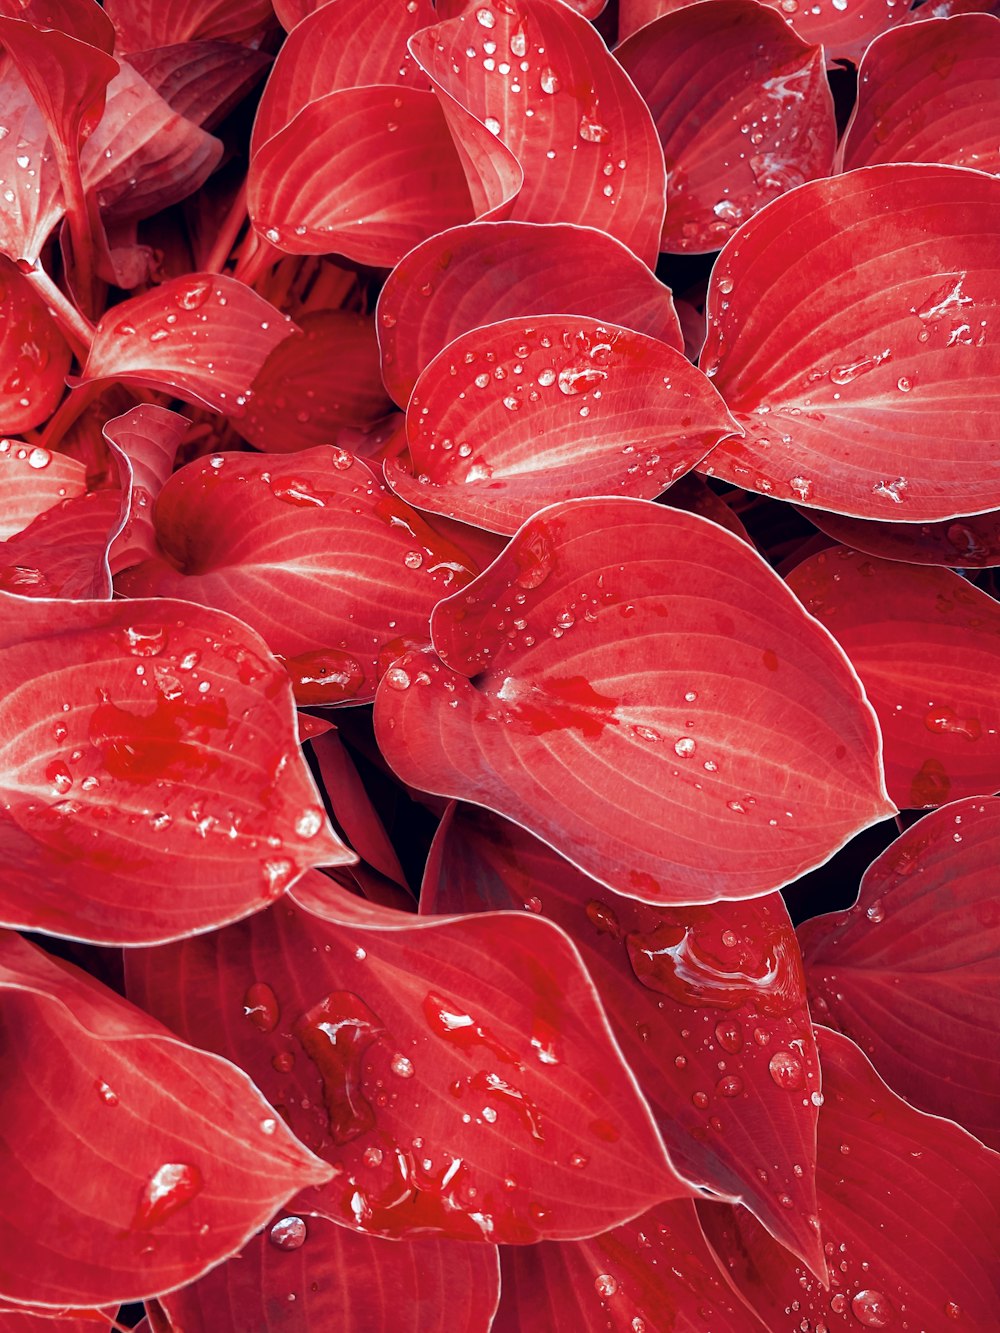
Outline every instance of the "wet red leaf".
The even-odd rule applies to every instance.
[[[1000,182],[983,174],[947,166],[884,165],[808,184],[778,200],[742,228],[722,253],[712,276],[708,297],[709,331],[701,362],[748,435],[721,444],[703,470],[748,489],[858,517],[911,522],[940,520],[999,507],[1000,486],[993,478],[991,441],[1000,427],[1000,391],[993,373],[997,356],[995,311],[1000,301],[996,255],[1000,216]]]
[[[526,523],[491,567],[462,593],[439,604],[431,617],[435,653],[412,653],[386,674],[376,700],[376,735],[387,761],[405,782],[436,794],[462,797],[514,818],[588,873],[620,892],[652,902],[687,903],[762,895],[822,862],[853,833],[893,811],[882,790],[877,727],[848,661],[746,543],[701,518],[635,500],[599,499],[554,505]]]
[[[0,934],[0,990],[3,994],[5,1101],[0,1163],[6,1186],[0,1208],[0,1291],[5,1297],[59,1306],[132,1301],[191,1280],[237,1251],[290,1193],[329,1178],[329,1168],[310,1154],[277,1118],[243,1072],[216,1057],[183,1045],[153,1020],[74,967],[51,958],[23,939]]]
[[[112,543],[120,534],[128,518],[130,493],[128,486],[124,490],[116,488],[95,491],[63,500],[37,517],[23,530],[0,545],[0,589],[27,597],[92,598],[110,600],[112,593],[109,553]]]
[[[772,199],[805,181],[831,174],[837,137],[833,103],[825,72],[823,50],[798,38],[778,11],[750,0],[716,0],[712,4],[689,5],[664,15],[626,40],[615,53],[652,112],[666,159],[668,207],[661,248],[672,252],[701,253],[718,250],[736,228]]]
[[[158,552],[153,521],[153,503],[172,471],[178,447],[191,424],[187,418],[152,404],[142,404],[106,423],[103,432],[104,438],[127,456],[132,472],[131,508],[126,526],[113,543],[110,555],[112,574]]]
[[[821,1324],[832,1333],[860,1328],[988,1328],[996,1308],[995,1238],[1000,1220],[1000,1160],[959,1127],[912,1109],[881,1082],[856,1046],[836,1033],[819,1028],[826,1100],[819,1122],[819,1207],[832,1284],[828,1290],[794,1262],[745,1211],[699,1204],[703,1226],[738,1286],[769,1328],[795,1328],[786,1311],[791,1310],[796,1322]]]
[[[547,503],[595,494],[619,494],[651,499],[662,492],[736,427],[711,383],[673,347],[630,329],[563,314],[505,320],[462,335],[436,356],[418,378],[407,408],[408,463],[401,458],[386,468],[386,478],[397,493],[416,506],[509,535]]]
[[[44,119],[24,81],[12,66],[6,65],[0,78],[0,121],[9,133],[0,139],[0,179],[6,182],[3,207],[0,211],[0,251],[13,262],[23,260],[32,265],[36,262],[51,232],[62,217],[65,210],[58,169],[52,157],[51,144]]]
[[[1000,997],[1000,969],[997,962],[1000,921],[994,886],[1000,836],[1000,799],[959,801],[926,816],[910,828],[871,865],[862,880],[857,903],[848,911],[815,918],[799,927],[812,1002],[818,1016],[858,1042],[890,1085],[920,1109],[956,1120],[993,1148],[1000,1147],[997,1112],[1000,1101],[1000,1042],[991,1016]]]
[[[64,381],[70,360],[70,350],[48,308],[22,274],[6,259],[0,256],[0,360],[4,368],[0,382],[0,432],[13,433],[31,429],[45,421],[55,409],[64,391]]]
[[[829,629],[852,660],[879,719],[883,737],[887,789],[898,806],[923,808],[966,796],[990,794],[1000,788],[1000,651],[1000,610],[994,600],[951,571],[879,561],[839,546],[810,558],[790,573],[787,582],[809,611]]]
[[[106,0],[105,8],[115,24],[120,49],[126,52],[144,51],[171,43],[199,40],[223,40],[254,46],[273,21],[273,12],[269,0]]]
[[[354,857],[331,832],[298,749],[293,706],[285,675],[250,628],[221,614],[178,602],[65,602],[27,599],[0,592],[0,653],[7,690],[0,713],[6,742],[1,835],[6,871],[0,891],[0,917],[4,924],[110,943],[154,941],[219,924],[266,906],[308,866],[348,862]]]
[[[593,988],[571,945],[555,926],[530,916],[500,915],[425,922],[332,890],[327,879],[322,918],[315,893],[311,912],[289,905],[218,932],[152,951],[129,951],[128,993],[176,1030],[238,1060],[306,1143],[338,1172],[329,1187],[302,1195],[295,1205],[378,1236],[437,1234],[467,1240],[521,1243],[598,1233],[663,1199],[692,1192],[669,1168],[645,1102],[612,1040]]]
[[[214,128],[257,82],[268,65],[268,58],[264,53],[225,41],[193,41],[164,46],[133,54],[129,63],[178,114],[208,129]]]
[[[37,517],[65,499],[83,495],[86,490],[86,471],[83,465],[72,458],[54,453],[40,446],[27,444],[20,441],[3,439],[0,443],[0,477],[2,481],[0,511],[0,539],[6,540],[23,530]]]
[[[412,644],[426,641],[429,612],[444,593],[462,586],[475,571],[469,559],[377,480],[366,463],[328,445],[294,454],[218,454],[195,461],[173,475],[155,503],[155,522],[162,554],[119,576],[117,589],[128,596],[174,596],[217,607],[245,620],[285,659],[302,705],[370,701],[380,672]]]

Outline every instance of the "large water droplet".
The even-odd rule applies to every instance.
[[[335,991],[301,1017],[293,1027],[294,1034],[320,1075],[331,1137],[339,1144],[348,1143],[374,1127],[376,1114],[362,1091],[364,1053],[384,1034],[384,1028],[377,1016],[357,995],[347,991]]]
[[[306,1221],[297,1216],[286,1216],[278,1221],[271,1227],[268,1238],[271,1244],[277,1248],[286,1251],[293,1251],[301,1248],[308,1236]]]
[[[144,1186],[132,1224],[134,1229],[147,1230],[159,1225],[200,1193],[204,1184],[201,1171],[195,1166],[184,1163],[166,1163],[159,1167]]]
[[[803,1087],[805,1080],[804,1069],[801,1061],[789,1051],[778,1051],[771,1058],[768,1066],[770,1075],[775,1084],[779,1087],[786,1090],[793,1090]]]
[[[280,1008],[274,991],[268,983],[256,982],[249,986],[244,996],[243,1005],[244,1014],[260,1032],[269,1033],[276,1028],[280,1019]]]
[[[893,1323],[894,1312],[885,1295],[879,1291],[865,1289],[856,1293],[851,1300],[851,1310],[857,1320],[866,1327],[880,1329],[889,1327]]]

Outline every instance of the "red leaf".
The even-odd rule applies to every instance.
[[[0,384],[0,432],[29,431],[43,422],[52,414],[64,392],[66,375],[70,360],[70,350],[46,304],[13,264],[0,255],[0,363],[5,368]]]
[[[913,522],[944,519],[1000,506],[1000,487],[992,463],[992,440],[1000,430],[1000,382],[996,377],[997,321],[989,317],[1000,304],[996,258],[1000,218],[1000,181],[972,171],[916,164],[880,166],[800,187],[745,224],[726,247],[714,268],[708,296],[709,332],[701,363],[748,435],[721,444],[702,470],[752,490],[855,516]]]
[[[264,53],[223,41],[198,41],[173,44],[134,54],[130,62],[133,67],[177,113],[199,125],[212,129],[236,106],[257,82],[269,62]]]
[[[1000,98],[997,93],[1000,76],[1000,22],[990,14],[966,14],[905,25],[880,36],[866,52],[858,73],[858,100],[840,152],[844,170],[885,162],[920,162],[947,163],[993,173],[1000,171]]]
[[[113,545],[110,557],[113,574],[158,551],[152,513],[154,501],[171,473],[179,445],[191,423],[187,418],[152,404],[142,404],[106,423],[103,438],[127,456],[132,470],[131,506],[128,523]]]
[[[274,454],[290,453],[330,442],[335,430],[342,425],[364,426],[384,416],[392,407],[381,381],[378,346],[372,320],[346,311],[321,309],[306,313],[298,318],[304,337],[286,339],[274,348],[255,379],[245,413],[236,424],[241,435],[251,443]]]
[[[265,906],[309,865],[345,863],[354,859],[332,833],[317,805],[317,794],[298,751],[291,692],[263,644],[244,624],[192,605],[160,601],[123,603],[39,601],[0,593],[0,661],[7,690],[0,715],[6,745],[0,837],[6,868],[0,887],[0,917],[4,924],[108,943],[151,942],[219,924]]]
[[[189,1281],[240,1248],[291,1192],[329,1178],[329,1169],[300,1145],[242,1073],[224,1061],[181,1044],[154,1021],[75,968],[51,958],[14,934],[0,936],[0,988],[4,996],[5,1116],[0,1161],[5,1187],[0,1213],[0,1290],[7,1298],[57,1305],[133,1301]]]
[[[101,6],[93,0],[4,0],[0,6],[7,17],[24,19],[41,28],[56,29],[109,54],[113,53],[115,37],[113,25]]]
[[[509,319],[459,336],[421,373],[406,409],[410,467],[400,459],[386,469],[387,480],[410,504],[496,531],[510,534],[547,503],[596,494],[622,494],[651,499],[665,490],[736,427],[710,382],[673,347],[632,330],[569,315]]]
[[[262,34],[274,23],[270,0],[105,0],[105,8],[115,24],[120,49],[126,52],[147,50],[168,44],[198,40],[223,40],[256,46]]]
[[[112,586],[108,555],[112,543],[122,531],[129,513],[130,489],[99,490],[65,499],[33,520],[29,526],[0,545],[0,589],[29,597],[74,598],[111,600]]]
[[[800,927],[810,991],[817,1014],[860,1044],[892,1087],[920,1109],[958,1121],[992,1147],[1000,1148],[1000,1043],[995,1013],[1000,996],[1000,920],[996,898],[996,868],[1000,846],[1000,799],[958,801],[923,818],[892,844],[866,871],[854,908],[811,920]]]
[[[415,1240],[405,1245],[357,1234],[322,1218],[285,1214],[246,1247],[242,1254],[181,1291],[164,1296],[160,1302],[178,1330],[252,1329],[254,1333],[276,1333],[293,1327],[297,1333],[329,1333],[335,1329],[387,1333],[488,1333],[499,1296],[499,1273],[495,1250],[436,1239]]]
[[[824,860],[855,832],[892,811],[882,787],[876,724],[848,660],[747,544],[705,520],[638,500],[600,499],[554,505],[526,523],[493,565],[461,594],[438,604],[431,621],[435,655],[412,653],[387,674],[376,697],[376,735],[387,760],[402,780],[436,794],[462,797],[514,818],[595,878],[622,893],[656,903],[688,903],[757,896],[785,884]]]
[[[778,894],[742,903],[692,908],[655,909],[604,890],[526,832],[487,813],[460,806],[447,813],[433,842],[421,894],[422,914],[506,909],[535,911],[558,923],[574,942],[599,993],[623,1053],[648,1098],[673,1163],[686,1178],[716,1194],[744,1202],[774,1235],[821,1273],[825,1263],[816,1227],[815,1166],[816,1107],[809,1094],[819,1092],[819,1065],[806,1002],[805,980],[791,922]]]
[[[503,1249],[501,1253],[502,1301],[492,1333],[542,1333],[571,1328],[581,1333],[603,1333],[610,1328],[644,1333],[662,1329],[684,1333],[766,1333],[766,1329],[731,1286],[704,1237],[691,1201],[665,1203],[627,1224],[589,1240]]]
[[[695,473],[688,473],[674,483],[661,502],[673,508],[698,515],[724,528],[753,547],[753,543],[742,522],[726,502],[719,496]]]
[[[570,942],[549,922],[512,914],[424,922],[343,894],[328,894],[327,919],[290,906],[166,949],[128,953],[129,991],[173,1027],[239,1060],[300,1137],[338,1171],[329,1188],[303,1196],[296,1205],[372,1234],[399,1237],[428,1234],[507,1243],[576,1237],[605,1230],[662,1198],[686,1196],[692,1191],[670,1170],[647,1108],[612,1039],[591,984]]]
[[[830,1333],[868,1328],[904,1327],[939,1332],[951,1327],[989,1328],[996,1312],[996,1236],[1000,1222],[1000,1168],[997,1157],[956,1126],[912,1110],[879,1080],[858,1048],[838,1034],[819,1028],[826,1100],[819,1124],[820,1215],[830,1263],[830,1290],[794,1263],[746,1212],[702,1204],[698,1207],[708,1237],[726,1263],[736,1283],[769,1328],[790,1329],[800,1322],[825,1326]],[[794,1325],[785,1313],[794,1306]]]
[[[334,816],[343,829],[350,844],[364,861],[401,888],[407,889],[407,882],[395,850],[376,809],[367,792],[349,753],[336,730],[330,729],[313,738],[313,749],[323,786],[329,798]]]
[[[935,524],[912,525],[887,521],[854,519],[817,510],[809,510],[808,519],[834,540],[880,558],[921,565],[925,564],[978,569],[1000,566],[1000,510],[967,517],[959,522],[945,521]]]
[[[389,393],[404,407],[420,373],[453,339],[478,327],[515,316],[573,313],[627,326],[680,350],[683,344],[670,293],[626,247],[602,231],[565,224],[503,223],[474,223],[434,235],[403,258],[387,279],[379,298],[377,321],[384,379]]]
[[[719,249],[735,228],[772,199],[807,180],[831,174],[837,137],[833,105],[821,47],[808,45],[790,30],[782,14],[753,0],[718,0],[666,14],[627,40],[614,52],[651,110],[667,162],[668,207],[661,248],[673,252],[702,253]]]
[[[429,27],[411,39],[410,50],[437,86],[464,106],[505,144],[520,164],[525,179],[510,216],[519,221],[583,223],[613,234],[652,267],[658,251],[664,215],[664,161],[649,110],[588,21],[557,0],[507,0],[500,6],[485,5]]]
[[[0,540],[6,540],[26,528],[36,518],[66,498],[83,495],[86,490],[86,471],[83,465],[70,457],[52,453],[43,447],[29,445],[17,440],[2,439],[0,443],[0,469],[2,504],[0,508]]]
[[[52,230],[62,217],[65,209],[59,172],[52,158],[52,146],[42,115],[23,80],[11,65],[5,65],[0,78],[0,122],[9,132],[0,139],[0,177],[5,183],[0,211],[0,251],[11,260],[35,264]]]
[[[876,561],[845,548],[833,548],[802,563],[787,578],[803,605],[830,630],[853,662],[878,717],[883,736],[887,791],[900,807],[924,807],[967,796],[989,794],[1000,788],[1000,649],[1000,610],[994,600],[951,571]]]
[[[192,274],[170,280],[113,308],[100,320],[81,379],[85,382],[108,378],[160,389],[167,388],[195,405],[209,406],[235,417],[240,415],[254,379],[274,347],[297,330],[291,320],[241,282],[219,274]]]
[[[325,445],[294,455],[221,454],[197,460],[174,475],[161,492],[154,511],[163,558],[147,561],[121,576],[116,586],[127,596],[176,596],[226,610],[254,626],[287,661],[300,704],[370,701],[381,670],[414,643],[425,642],[430,611],[446,590],[462,587],[473,572],[469,560],[375,478],[366,463]]]

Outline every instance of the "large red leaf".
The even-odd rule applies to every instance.
[[[0,251],[11,260],[35,264],[52,230],[63,215],[65,208],[59,172],[53,158],[51,141],[42,115],[24,81],[13,66],[5,62],[0,79],[0,122],[9,132],[0,138],[0,180],[3,184],[0,212]]]
[[[960,521],[947,521],[931,524],[906,524],[887,521],[855,519],[811,509],[807,515],[813,523],[836,541],[878,557],[907,563],[978,569],[1000,566],[1000,510],[967,517]]]
[[[221,454],[199,459],[173,475],[156,501],[155,520],[163,556],[143,563],[119,577],[116,587],[127,596],[176,596],[226,610],[251,624],[288,663],[300,704],[370,701],[382,669],[414,642],[426,642],[430,612],[443,593],[463,586],[474,571],[470,560],[378,481],[365,462],[326,445],[294,455]]]
[[[197,41],[179,43],[134,54],[129,63],[179,115],[210,129],[220,122],[242,99],[256,83],[269,62],[264,53],[223,41]]]
[[[741,1290],[770,1329],[826,1328],[829,1333],[855,1333],[859,1328],[927,1330],[942,1333],[949,1328],[988,1329],[994,1325],[999,1286],[995,1239],[1000,1227],[1000,1159],[957,1126],[913,1110],[882,1083],[858,1049],[843,1036],[819,1028],[826,1099],[819,1127],[820,1216],[830,1264],[829,1290],[791,1260],[747,1212],[699,1204],[703,1226]]]
[[[292,1192],[329,1179],[330,1169],[299,1144],[242,1072],[216,1057],[183,1045],[153,1020],[71,965],[52,959],[17,935],[0,935],[0,991],[3,997],[4,1115],[0,1134],[0,1293],[9,1298],[59,1307],[140,1299],[189,1281],[239,1249]]]
[[[65,376],[70,360],[70,350],[47,306],[24,276],[5,258],[0,255],[0,364],[4,365],[0,385],[0,433],[31,430],[46,420],[54,410],[65,390]]]
[[[858,100],[840,152],[844,170],[878,163],[907,161],[947,163],[994,173],[1000,171],[1000,23],[993,15],[976,13],[904,25],[880,36],[866,52],[858,73]]]
[[[625,41],[615,53],[653,113],[667,166],[667,212],[661,248],[675,252],[702,253],[719,249],[735,228],[772,199],[805,181],[831,173],[837,138],[833,102],[825,72],[822,48],[800,40],[777,11],[752,0],[717,0],[666,14]]]
[[[287,339],[274,348],[254,381],[245,412],[236,424],[241,435],[250,442],[273,453],[288,453],[331,442],[338,426],[363,426],[382,417],[392,408],[380,378],[378,345],[372,320],[347,311],[322,309],[309,312],[298,318],[304,337]]]
[[[407,254],[390,274],[379,296],[377,322],[385,385],[398,404],[405,406],[419,374],[453,339],[477,327],[516,316],[571,312],[626,326],[678,349],[684,346],[670,293],[626,247],[605,232],[573,224],[475,223],[438,233]]]
[[[36,517],[68,498],[84,494],[86,490],[86,469],[73,458],[53,453],[43,447],[12,440],[1,439],[0,447],[0,539],[5,540],[26,528]]]
[[[966,796],[989,794],[1000,788],[1000,606],[951,570],[897,564],[874,559],[845,548],[835,548],[807,559],[788,576],[788,583],[806,608],[830,630],[853,662],[878,717],[883,736],[886,785],[892,799],[902,807],[925,807]]]
[[[82,377],[84,382],[108,378],[171,391],[199,406],[209,406],[237,418],[243,410],[253,381],[274,347],[297,330],[291,320],[241,282],[218,274],[190,274],[170,280],[111,309],[99,322]]]
[[[410,40],[410,50],[438,87],[462,104],[512,152],[524,172],[524,182],[510,215],[518,221],[583,223],[611,233],[652,266],[657,255],[663,221],[665,183],[663,157],[649,111],[590,23],[557,0],[507,0],[502,4],[487,3],[425,29]]]
[[[1000,506],[1000,475],[993,466],[993,440],[1000,431],[1000,379],[996,376],[1000,296],[1000,179],[943,165],[879,165],[802,187],[782,197],[744,225],[727,245],[714,268],[708,297],[709,331],[701,362],[748,435],[722,443],[704,470],[749,489],[859,517],[913,522],[951,518]]]
[[[24,19],[38,26],[58,30],[109,54],[113,52],[115,37],[113,24],[97,0],[2,0],[0,8],[8,17]]]
[[[518,1243],[592,1235],[641,1212],[658,1200],[692,1193],[669,1167],[646,1104],[611,1035],[593,988],[573,946],[555,926],[525,913],[424,921],[348,896],[321,875],[325,887],[326,908],[314,891],[309,901],[326,916],[287,905],[224,930],[157,950],[131,951],[127,960],[129,993],[177,1031],[239,1061],[300,1137],[336,1169],[330,1187],[303,1195],[295,1205],[376,1235],[440,1234],[459,1239]]]
[[[385,471],[392,488],[413,504],[497,532],[512,533],[538,509],[560,500],[598,494],[621,494],[652,500],[736,427],[722,401],[705,376],[676,349],[649,336],[577,316],[547,315],[506,320],[464,333],[437,355],[416,382],[407,410],[408,461],[399,459]]]
[[[806,1002],[805,981],[791,923],[779,895],[698,908],[653,908],[604,890],[515,824],[464,805],[446,814],[433,843],[421,893],[422,913],[505,909],[535,911],[560,924],[576,945],[598,990],[622,1050],[650,1102],[673,1163],[685,1177],[723,1197],[741,1200],[774,1234],[820,1273],[825,1265],[816,1223],[815,1152],[817,1107],[820,1101],[819,1065]]]
[[[0,653],[6,690],[0,709],[0,733],[5,737],[0,834],[6,871],[0,885],[0,919],[4,924],[110,943],[154,941],[217,925],[265,906],[308,866],[354,860],[328,826],[298,746],[291,692],[280,669],[251,629],[217,612],[169,601],[122,603],[41,601],[0,593]]]
[[[993,1148],[1000,1148],[1000,1041],[996,1016],[1000,995],[1000,918],[996,894],[996,867],[1000,859],[1000,799],[989,798],[955,803],[930,814],[908,829],[870,866],[861,883],[857,903],[848,911],[817,918],[800,927],[810,992],[818,1016],[859,1043],[891,1086],[920,1109],[959,1121]]]
[[[384,677],[376,701],[376,734],[385,757],[401,779],[426,791],[469,799],[516,819],[592,876],[622,893],[657,903],[691,903],[756,896],[778,887],[823,861],[855,832],[894,810],[883,789],[876,723],[848,660],[747,544],[705,519],[642,501],[598,498],[555,505],[530,520],[483,575],[460,594],[439,604],[432,618],[434,653],[412,653]]]
[[[273,11],[269,0],[106,0],[105,8],[115,24],[120,50],[127,51],[146,50],[173,42],[192,41],[198,39],[231,41],[254,46],[273,21]]]
[[[142,404],[107,422],[103,429],[104,438],[128,458],[132,471],[131,506],[127,525],[115,540],[110,555],[112,574],[158,552],[153,521],[153,503],[172,471],[178,448],[191,423],[187,418],[152,404]]]
[[[499,1298],[499,1270],[495,1249],[436,1239],[415,1240],[402,1244],[358,1234],[318,1216],[301,1217],[292,1213],[282,1215],[235,1258],[188,1287],[163,1297],[160,1302],[176,1328],[189,1333],[220,1333],[224,1329],[269,1333],[330,1333],[334,1329],[363,1333],[488,1333]]]
[[[692,1202],[680,1201],[663,1204],[627,1224],[589,1240],[503,1249],[501,1253],[502,1299],[492,1333],[549,1333],[560,1328],[581,1333],[606,1333],[606,1329],[631,1333],[706,1333],[766,1333],[764,1326],[733,1288],[704,1237]]]
[[[32,597],[87,598],[111,599],[112,587],[109,553],[112,543],[121,534],[129,513],[131,492],[127,484],[122,488],[104,489],[65,499],[35,518],[29,526],[0,545],[0,589]]]

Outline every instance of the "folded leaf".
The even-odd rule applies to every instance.
[[[959,1122],[991,1147],[1000,1148],[1000,1044],[996,1011],[1000,1000],[1000,916],[996,908],[995,873],[1000,847],[1000,799],[956,801],[911,826],[867,869],[854,908],[805,922],[800,929],[812,1002],[820,1019],[858,1042],[890,1085],[918,1108]]]
[[[807,515],[813,523],[836,541],[878,557],[907,563],[978,569],[1000,566],[1000,511],[993,511],[955,521],[915,525],[885,521],[855,519],[811,509]]]
[[[692,903],[760,896],[824,860],[857,831],[894,810],[883,789],[876,722],[848,660],[746,543],[704,519],[637,500],[595,499],[556,504],[528,521],[486,572],[459,595],[439,603],[431,620],[435,653],[413,653],[397,662],[378,688],[375,731],[385,759],[403,781],[432,793],[468,799],[513,818],[592,876],[618,892],[654,903]]]
[[[720,445],[701,470],[751,490],[854,516],[912,522],[940,520],[1000,507],[1000,476],[993,467],[993,440],[1000,429],[1000,383],[995,375],[1000,277],[996,262],[1000,215],[1000,180],[949,166],[883,165],[806,185],[782,197],[744,225],[723,251],[713,271],[708,298],[709,332],[700,363],[748,434]]]
[[[135,53],[129,62],[132,66],[178,114],[208,129],[214,128],[242,99],[256,83],[268,65],[268,58],[264,53],[225,41],[184,42]]]
[[[65,209],[62,186],[45,121],[25,82],[11,64],[5,63],[0,81],[0,122],[9,132],[0,139],[0,180],[5,181],[0,212],[0,252],[15,263],[22,259],[33,267],[53,229],[63,216]]]
[[[142,404],[106,423],[103,432],[105,439],[126,455],[132,470],[132,496],[128,522],[113,544],[110,556],[113,574],[157,552],[153,513],[154,501],[171,473],[179,445],[191,423],[187,418],[152,404]]]
[[[720,398],[704,375],[673,347],[627,328],[563,314],[504,320],[459,336],[430,363],[417,380],[407,410],[408,465],[400,457],[385,473],[395,491],[416,506],[498,532],[511,534],[537,510],[557,501],[598,494],[654,499],[736,427]]]
[[[331,1171],[298,1142],[241,1071],[220,1059],[180,1043],[156,1022],[83,973],[15,935],[0,934],[0,987],[4,1015],[5,1109],[0,1155],[4,1187],[0,1209],[0,1294],[14,1300],[81,1305],[136,1300],[190,1281],[239,1249],[290,1193],[328,1179]]]
[[[17,440],[1,439],[0,444],[0,470],[2,503],[0,507],[0,539],[6,540],[28,526],[35,518],[67,498],[83,495],[86,490],[86,471],[83,465],[72,458],[51,452],[41,446],[29,445]]]
[[[4,370],[0,382],[0,432],[11,433],[33,429],[43,423],[54,411],[65,391],[65,377],[70,361],[70,350],[46,304],[12,263],[0,255],[0,357]]]
[[[63,500],[34,519],[29,526],[0,545],[0,589],[30,597],[111,599],[112,591],[109,550],[127,522],[130,502],[130,487],[99,490]]]

